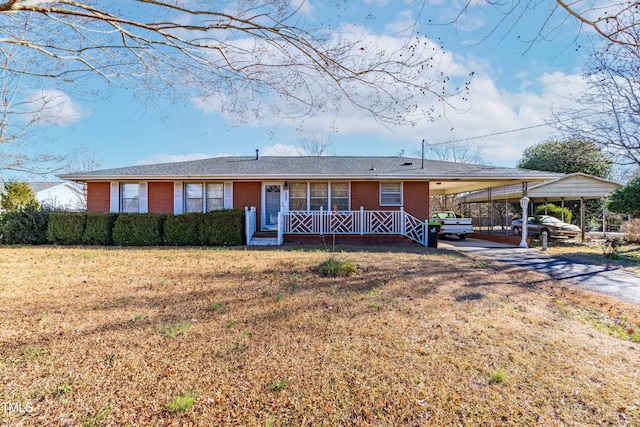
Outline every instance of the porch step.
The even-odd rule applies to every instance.
[[[277,237],[258,237],[254,236],[251,240],[249,244],[251,246],[274,246],[278,245],[278,242]]]

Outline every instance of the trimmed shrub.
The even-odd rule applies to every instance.
[[[82,212],[51,212],[49,218],[47,234],[47,239],[50,243],[68,245],[81,244],[83,241],[83,237],[85,229],[86,217],[86,213]]]
[[[201,244],[199,229],[202,221],[203,214],[199,213],[186,213],[173,216],[172,215],[168,216],[164,224],[164,231],[165,241],[167,245],[188,246],[197,246]]]
[[[84,244],[105,246],[112,244],[112,230],[118,214],[101,212],[88,212],[86,215],[86,222],[85,229],[82,240]]]
[[[547,203],[547,209],[548,215],[556,218],[562,220],[562,211],[563,211],[562,207],[555,205],[551,203]],[[572,217],[572,212],[568,208],[564,208],[564,222],[570,225]],[[545,204],[538,206],[535,210],[535,215],[545,215]]]
[[[7,212],[2,215],[2,219],[0,220],[2,243],[9,244],[43,244],[47,243],[47,234],[48,222],[50,211],[39,209],[36,205],[32,205],[20,210]]]
[[[113,227],[112,235],[113,243],[119,246],[157,246],[163,244],[163,226],[166,216],[162,214],[147,213],[145,214],[137,214],[121,213],[116,220]]]
[[[640,243],[640,218],[636,218],[629,221],[627,221],[621,224],[620,230],[624,235],[627,242],[632,243]]]
[[[208,246],[225,246],[242,245],[244,241],[244,210],[220,210],[218,211],[212,211],[202,215],[199,230],[201,244]]]

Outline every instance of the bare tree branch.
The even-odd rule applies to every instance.
[[[479,4],[485,4],[493,7],[502,14],[501,20],[485,34],[485,40],[510,22],[509,26],[505,30],[505,35],[513,31],[516,25],[525,25],[529,27],[528,17],[543,12],[546,18],[530,42],[529,49],[537,42],[556,38],[560,28],[573,18],[581,28],[591,30],[608,44],[617,44],[631,46],[638,50],[640,46],[637,29],[640,24],[637,18],[640,13],[640,1],[615,0],[608,2],[595,2],[591,0],[574,0],[570,2],[563,0],[521,0],[509,2],[502,0],[465,0],[465,4],[453,22],[460,22],[469,14],[473,13],[473,7]]]
[[[223,99],[219,107],[224,112],[242,120],[253,121],[266,114],[260,109],[269,106],[268,114],[289,117],[303,117],[314,112],[339,108],[344,97],[353,105],[384,123],[397,124],[411,123],[420,117],[437,118],[437,110],[451,96],[466,92],[469,81],[452,82],[439,47],[418,33],[408,34],[403,45],[376,45],[335,28],[321,29],[301,26],[297,10],[291,9],[288,0],[208,1],[188,2],[178,1],[134,0],[126,3],[94,1],[0,0],[0,51],[12,46],[20,52],[28,52],[35,59],[28,64],[21,61],[6,63],[1,67],[5,72],[69,83],[97,76],[109,83],[136,91],[161,92],[179,90],[193,97]],[[431,105],[423,108],[426,99]]]
[[[585,75],[588,85],[587,89],[580,96],[577,103],[580,107],[573,109],[556,112],[556,127],[565,134],[596,142],[606,151],[612,154],[616,163],[622,166],[640,166],[640,58],[634,54],[635,46],[619,44],[612,45],[604,52],[594,50],[590,56],[592,60],[587,66]]]

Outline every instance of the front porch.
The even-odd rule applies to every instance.
[[[366,240],[371,240],[372,236],[383,237],[388,241],[388,237],[396,236],[400,238],[405,238],[424,246],[428,246],[428,239],[427,224],[402,209],[386,211],[378,210],[366,210],[362,207],[355,211],[327,211],[323,210],[315,211],[280,211],[277,215],[277,227],[271,230],[274,235],[267,237],[257,237],[257,216],[255,207],[245,207],[246,233],[247,245],[282,245],[286,236],[300,236],[304,241],[305,236],[319,236],[332,235],[357,237]]]

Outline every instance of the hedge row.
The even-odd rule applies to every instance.
[[[177,215],[169,215],[149,213],[145,214],[134,214],[122,213],[118,214],[91,212],[87,213],[34,211],[25,210],[4,214],[0,223],[3,243],[12,244],[20,243],[33,244],[51,243],[65,245],[83,244],[92,245],[142,246],[177,245],[206,246],[221,246],[240,245],[244,243],[244,212],[240,210],[226,210],[203,213],[189,213]]]

